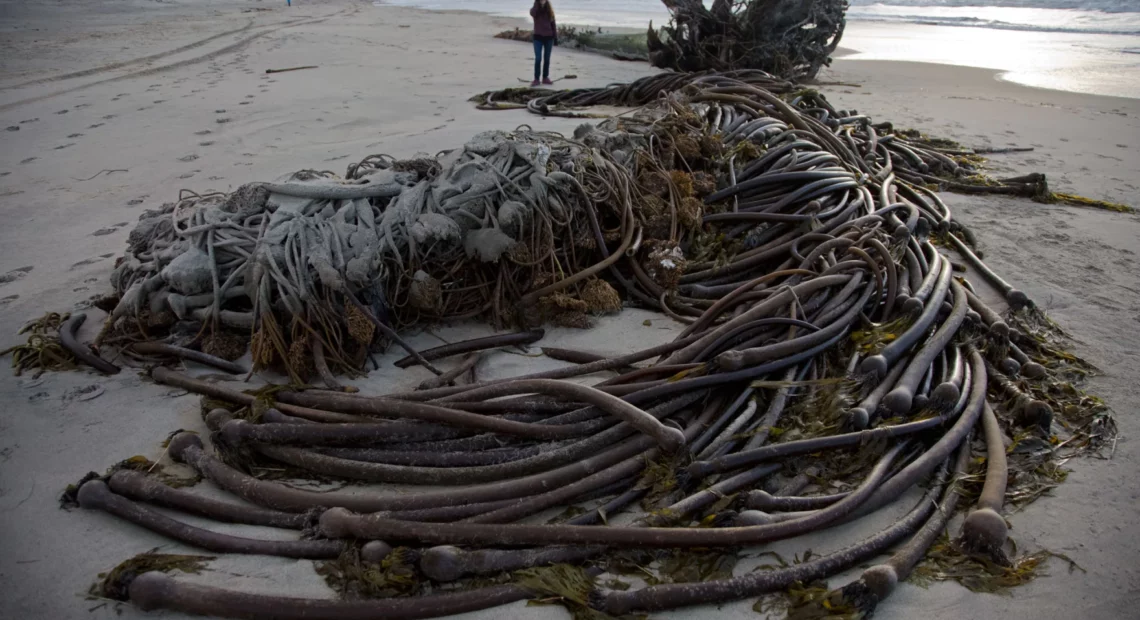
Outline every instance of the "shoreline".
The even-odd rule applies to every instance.
[[[110,2],[63,0],[75,13],[62,17],[36,6],[38,32],[9,37],[0,82],[0,105],[58,91],[40,102],[0,110],[0,129],[12,126],[0,156],[0,205],[7,217],[0,239],[0,350],[21,340],[15,332],[24,321],[48,310],[66,310],[108,287],[108,275],[141,211],[175,199],[180,189],[232,191],[242,184],[309,167],[337,171],[373,152],[405,157],[457,147],[479,131],[520,126],[571,133],[581,120],[536,117],[520,111],[480,112],[466,100],[479,91],[514,86],[530,69],[530,49],[491,36],[509,21],[470,11],[437,12],[332,0],[319,6],[265,7],[251,0],[161,5],[135,0],[136,14]],[[1009,515],[1019,546],[1067,553],[1089,572],[1068,574],[1062,561],[1051,561],[1046,575],[1004,597],[974,593],[944,582],[925,590],[905,583],[876,615],[886,620],[1002,617],[1014,620],[1125,617],[1140,592],[1140,525],[1135,518],[1135,479],[1140,473],[1140,422],[1132,412],[1140,403],[1140,276],[1134,267],[1140,217],[1012,199],[944,194],[955,216],[973,226],[992,266],[1035,299],[1076,339],[1074,349],[1105,371],[1088,389],[1115,407],[1122,436],[1113,459],[1070,462],[1070,480],[1027,509]],[[39,383],[0,371],[0,527],[9,535],[0,540],[0,616],[22,618],[189,619],[179,614],[146,614],[131,606],[98,606],[82,597],[95,575],[131,555],[162,545],[167,553],[196,552],[102,515],[58,509],[58,492],[89,470],[99,471],[135,453],[160,460],[162,439],[174,428],[203,430],[197,400],[124,372],[109,380],[83,371],[46,374]],[[1033,145],[1035,152],[991,157],[994,174],[1044,170],[1055,188],[1136,206],[1140,101],[1027,87],[995,79],[991,70],[946,65],[840,59],[820,79],[862,85],[822,87],[835,105],[976,146]],[[257,592],[328,598],[332,593],[308,562],[227,556],[199,575],[177,575],[181,579]],[[628,308],[589,331],[550,329],[545,344],[614,353],[667,339],[681,328],[661,315]],[[556,51],[553,75],[579,74],[572,87],[604,86],[656,72],[645,64],[617,62],[582,52]],[[251,28],[151,62],[79,78],[14,88],[13,84],[161,53],[242,27],[249,20]],[[417,384],[426,374],[390,369],[396,349],[379,359],[385,368],[353,383],[370,392]],[[865,520],[838,536],[824,534],[765,547],[788,555],[809,546],[821,553],[879,524]],[[467,620],[494,620],[505,616],[565,620],[562,608],[517,605],[463,616]],[[488,326],[462,322],[432,330],[451,341],[488,333]],[[495,374],[515,374],[550,360],[503,355]],[[760,619],[747,599],[714,611],[725,620]],[[653,615],[671,620],[715,613],[707,607]],[[79,402],[74,391],[97,383],[106,389],[100,397]],[[318,69],[266,76],[264,69],[317,64]],[[407,336],[420,349],[440,343],[425,331]],[[93,313],[79,336],[90,341],[102,317]],[[326,20],[272,30],[298,17]]]
[[[986,69],[1000,71],[1003,80],[1028,87],[1093,95],[1140,99],[1140,65],[1129,58],[1115,60],[1116,65],[1102,66],[1106,58],[1086,58],[1083,62],[1055,75],[1035,63],[1034,55],[1058,56],[1063,59],[1081,49],[1095,47],[1079,40],[1100,41],[1099,37],[1127,38],[1140,47],[1140,33],[1069,32],[990,28],[973,26],[854,18],[849,20],[842,46],[848,56],[864,56],[860,60],[908,62],[923,54],[931,56],[920,60],[929,64]],[[643,35],[646,27],[617,26],[572,20],[563,24],[584,29],[603,29],[611,35]],[[468,11],[497,18],[515,20],[523,30],[530,24],[525,18],[475,10]],[[1049,45],[1053,36],[1071,39],[1069,53],[1065,54]],[[994,58],[1014,57],[1021,66],[996,67]],[[1084,73],[1102,72],[1093,82],[1081,83]],[[940,40],[943,46],[933,46],[941,52],[931,52],[929,40]],[[448,12],[456,9],[434,9],[407,7],[418,10]],[[1010,37],[1019,38],[1016,45],[1005,44]],[[866,45],[846,43],[852,39],[863,40]],[[948,47],[956,40],[964,41],[960,46]],[[895,45],[880,42],[885,38],[895,41]],[[1026,46],[1033,47],[1031,52],[1020,49]],[[837,50],[834,60],[843,57]]]

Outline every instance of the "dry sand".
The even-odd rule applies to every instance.
[[[568,132],[576,123],[511,112],[477,112],[465,99],[478,91],[513,86],[530,75],[530,46],[488,38],[515,23],[472,13],[432,13],[335,0],[312,5],[243,1],[54,0],[33,3],[0,0],[0,348],[14,343],[22,321],[50,310],[66,310],[107,287],[110,268],[140,210],[174,199],[180,188],[224,191],[306,167],[336,170],[370,153],[386,152],[401,157],[453,148],[482,129],[530,125]],[[924,590],[906,585],[878,612],[881,618],[1129,618],[1140,601],[1140,523],[1135,517],[1140,461],[1137,432],[1140,279],[1134,266],[1140,222],[1133,216],[1014,200],[952,196],[946,197],[956,216],[975,227],[991,265],[1038,301],[1076,338],[1075,349],[1106,371],[1092,387],[1117,410],[1122,436],[1111,460],[1080,460],[1056,494],[1010,517],[1020,546],[1066,552],[1088,572],[1068,573],[1061,562],[1050,563],[1051,574],[1007,596],[976,595],[949,583]],[[201,429],[196,398],[144,382],[128,370],[110,380],[86,372],[45,375],[40,381],[0,376],[0,618],[106,618],[179,617],[84,600],[95,574],[149,548],[179,549],[168,541],[100,514],[59,511],[56,498],[67,483],[133,454],[161,457],[160,441],[174,428]],[[823,79],[861,85],[825,88],[838,105],[977,145],[1031,145],[1034,153],[993,158],[999,169],[1047,171],[1055,188],[1136,205],[1140,102],[1029,89],[998,81],[989,71],[927,65],[839,60]],[[308,561],[229,556],[192,580],[304,597],[331,595]],[[552,330],[546,342],[612,353],[667,340],[678,328],[665,318],[629,309],[588,332]],[[558,50],[553,75],[578,74],[572,86],[594,86],[648,75],[650,67]],[[770,546],[777,551],[829,551],[878,525],[866,518],[837,532]],[[388,366],[359,384],[366,392],[416,384],[425,375]],[[487,376],[515,374],[552,361],[503,353],[483,371]],[[419,346],[467,337],[487,328],[460,324],[413,336]],[[527,608],[520,604],[470,617],[567,617],[560,608]],[[724,616],[756,617],[749,600],[720,608]],[[106,392],[89,402],[77,399],[77,390],[98,383]],[[268,76],[264,69],[316,64],[320,68]],[[661,616],[717,613],[705,608]],[[98,312],[82,335],[91,337]],[[742,561],[739,572],[761,561]]]

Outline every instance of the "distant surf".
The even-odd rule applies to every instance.
[[[1134,0],[917,0],[850,0],[849,21],[883,21],[1048,32],[1082,32],[1104,34],[1140,34],[1140,3]],[[614,27],[645,27],[651,19],[659,26],[668,19],[669,14],[660,0],[557,0],[553,3],[562,22]],[[439,10],[471,10],[503,16],[527,17],[528,0],[383,0],[379,3]]]

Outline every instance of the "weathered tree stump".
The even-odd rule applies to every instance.
[[[701,0],[661,0],[672,14],[670,23],[659,32],[650,24],[647,38],[651,64],[657,67],[685,71],[760,69],[781,77],[798,80],[813,78],[823,66],[829,65],[845,28],[846,0],[715,0],[710,8],[706,8]]]

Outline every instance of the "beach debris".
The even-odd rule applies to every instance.
[[[71,314],[58,331],[60,344],[76,358],[80,361],[106,375],[115,375],[122,369],[99,356],[94,347],[80,344],[77,340],[77,332],[86,320],[86,313]]]
[[[953,219],[936,188],[1048,196],[1043,175],[990,180],[960,145],[896,129],[853,110],[837,110],[820,94],[758,71],[662,75],[624,85],[557,93],[521,89],[483,94],[481,107],[509,101],[540,114],[579,114],[593,104],[641,106],[631,113],[578,127],[571,137],[521,128],[480,133],[458,149],[407,161],[375,154],[349,166],[345,176],[310,169],[228,194],[189,195],[142,216],[111,279],[118,301],[103,331],[107,342],[193,344],[201,333],[245,333],[257,368],[285,370],[290,381],[244,391],[155,365],[153,381],[201,395],[208,436],[178,432],[166,451],[231,497],[146,486],[150,468],[85,478],[66,498],[192,546],[219,553],[260,553],[325,560],[321,572],[343,600],[260,595],[192,583],[151,570],[118,581],[138,607],[231,617],[435,617],[527,600],[561,604],[584,616],[618,616],[790,592],[797,607],[870,614],[907,575],[996,586],[1029,580],[1045,555],[1019,556],[1003,527],[1018,507],[1041,498],[1064,479],[1066,460],[1112,447],[1117,432],[1110,409],[1079,386],[1095,369],[1063,350],[1064,335],[1025,294],[986,266],[967,227]],[[582,325],[624,303],[653,309],[687,325],[672,341],[609,356],[543,347],[544,354],[572,365],[509,378],[457,381],[494,347],[540,342],[542,322]],[[330,374],[360,372],[371,350],[411,326],[462,316],[525,329],[409,353],[401,367],[460,357],[452,369],[408,392],[343,394]],[[804,552],[793,560],[733,577],[739,549],[835,528],[873,512],[885,517],[883,529],[822,556]],[[147,507],[151,503],[225,522],[263,525],[269,520],[297,534],[265,540],[212,532]],[[1004,295],[1010,311],[988,307],[956,272],[956,262]],[[889,552],[848,587],[833,590],[821,581]],[[938,535],[960,510],[970,513],[961,536],[944,545]],[[563,509],[553,524],[524,521],[549,509]],[[636,573],[645,587],[609,578]],[[332,390],[310,388],[312,375]]]
[[[556,83],[563,80],[573,79],[577,79],[578,76],[574,74],[567,74],[560,78],[556,78],[552,80],[552,83]],[[519,82],[526,83],[530,83],[531,80],[523,78],[517,78]]]
[[[287,72],[302,70],[313,69],[318,68],[318,66],[297,66],[299,67],[294,67],[278,69],[266,69],[265,72],[267,74],[271,74]]]
[[[87,178],[79,179],[72,176],[73,180],[80,181],[89,181],[103,174],[107,174],[108,176],[116,172],[127,172],[130,170],[124,169],[104,169]]]

